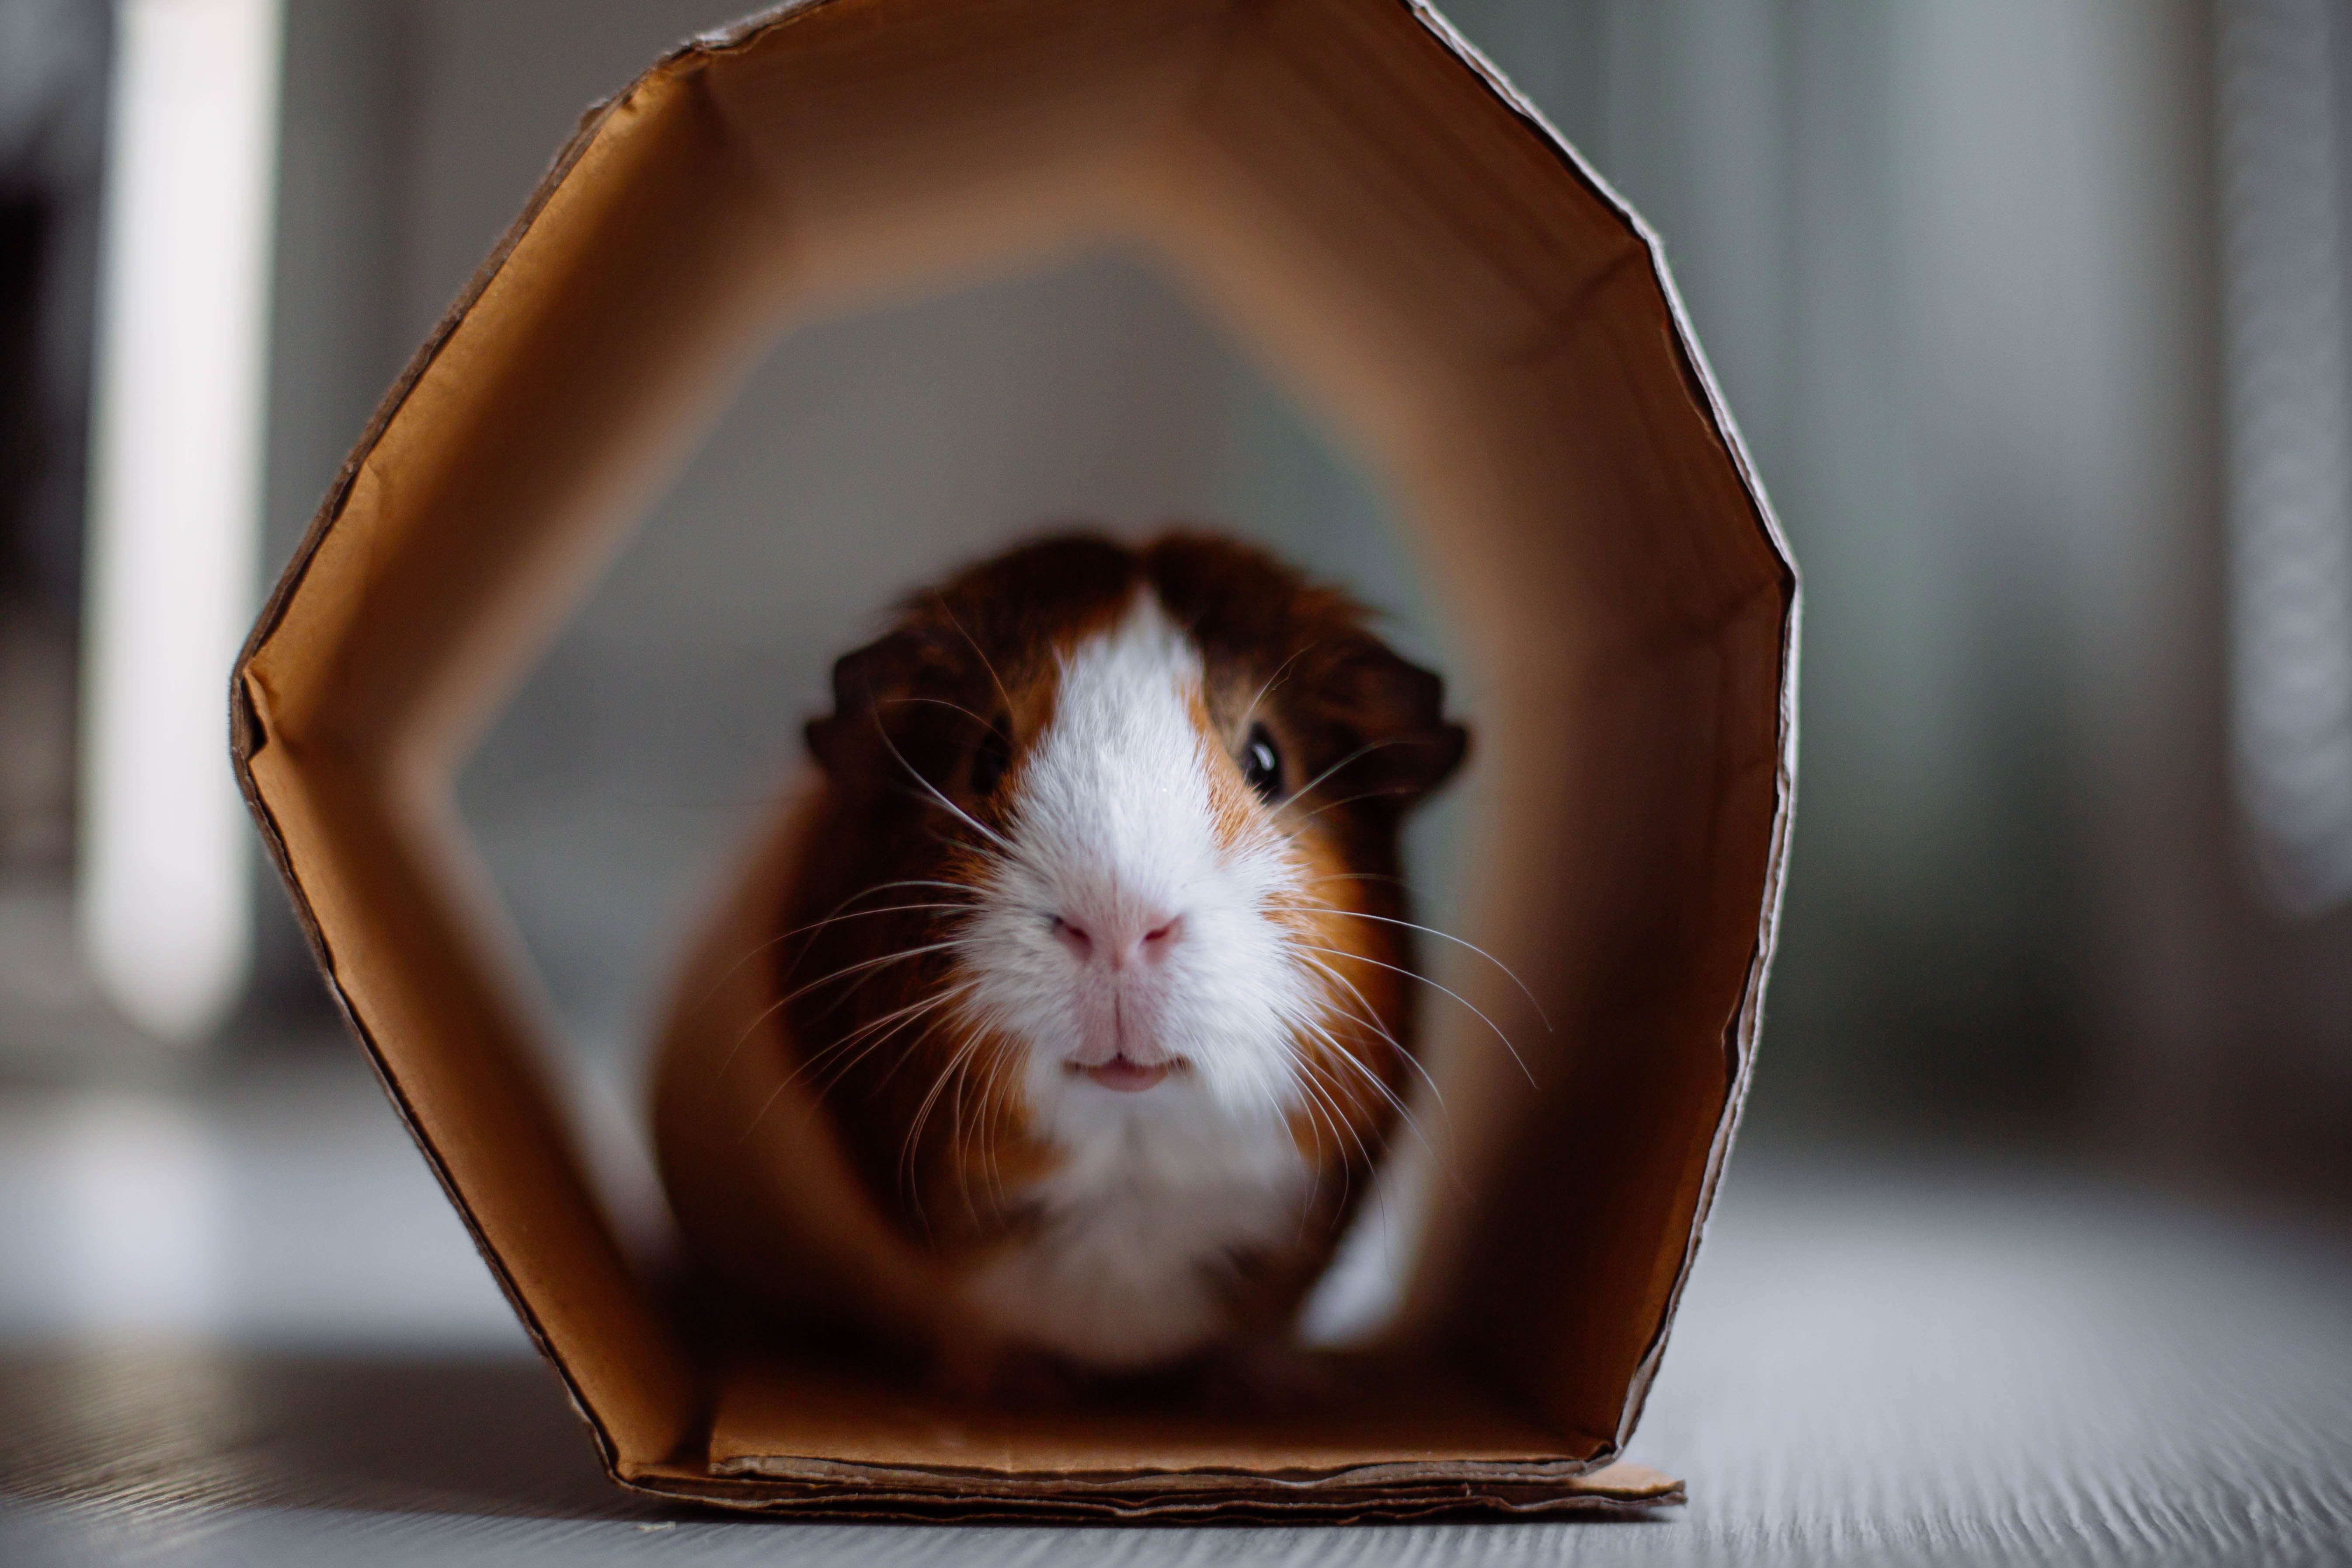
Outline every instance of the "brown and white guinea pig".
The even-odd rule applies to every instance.
[[[1083,1375],[1159,1372],[1281,1335],[1324,1265],[1398,1115],[1413,1067],[1412,936],[1397,844],[1402,816],[1461,765],[1468,736],[1444,715],[1442,681],[1384,646],[1357,603],[1257,549],[1203,532],[1172,532],[1135,549],[1088,533],[1045,538],[981,563],[906,600],[887,635],[837,662],[832,711],[806,728],[824,781],[796,830],[789,887],[770,907],[751,999],[782,1025],[746,1048],[780,1052],[772,1090],[750,1079],[718,1101],[811,1101],[866,1200],[920,1268],[843,1268],[831,1303],[843,1317],[923,1327],[941,1366],[985,1384],[1001,1357],[1039,1359]],[[744,1144],[798,1137],[794,1117],[740,1116]],[[718,1246],[758,1247],[738,1219]]]

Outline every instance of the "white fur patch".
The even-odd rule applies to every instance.
[[[1038,1135],[1063,1155],[1057,1170],[1016,1196],[1039,1209],[1035,1235],[996,1258],[971,1285],[971,1304],[999,1330],[1104,1366],[1136,1366],[1181,1354],[1209,1340],[1219,1325],[1219,1273],[1234,1249],[1283,1245],[1293,1238],[1313,1177],[1289,1134],[1286,1116],[1302,1092],[1290,1043],[1321,1007],[1320,991],[1268,911],[1301,875],[1271,823],[1255,818],[1234,845],[1221,842],[1209,784],[1221,746],[1193,718],[1202,674],[1200,656],[1147,591],[1115,629],[1073,649],[1063,667],[1055,715],[1024,760],[1002,855],[959,942],[971,1018],[1025,1048],[1022,1085]],[[1176,932],[1153,957],[1118,968],[1087,956],[1055,922],[1110,940],[1160,926]],[[1107,1060],[1113,1050],[1136,1061],[1184,1063],[1152,1089],[1127,1094],[1097,1085],[1071,1064]]]

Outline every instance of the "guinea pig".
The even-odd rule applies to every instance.
[[[835,666],[832,710],[805,728],[823,782],[802,807],[787,884],[769,904],[755,959],[732,970],[765,1031],[729,1048],[773,1053],[767,1078],[717,1096],[714,1104],[791,1099],[805,1114],[745,1118],[744,1148],[822,1131],[887,1237],[912,1263],[841,1265],[823,1290],[838,1317],[912,1325],[948,1381],[987,1390],[1016,1362],[1104,1379],[1160,1373],[1282,1337],[1326,1263],[1402,1112],[1414,1063],[1414,943],[1397,840],[1404,815],[1460,767],[1469,737],[1444,714],[1442,680],[1388,648],[1358,603],[1252,545],[1178,531],[1135,549],[1091,533],[1046,537],[969,568],[904,600],[886,635]],[[740,1202],[709,1247],[761,1248]],[[668,1119],[665,1166],[719,1158],[674,1148],[681,1137],[725,1137]]]

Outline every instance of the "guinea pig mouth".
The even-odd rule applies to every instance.
[[[1189,1065],[1180,1058],[1150,1063],[1139,1062],[1121,1054],[1104,1063],[1088,1065],[1069,1059],[1065,1065],[1069,1071],[1086,1076],[1099,1086],[1120,1092],[1140,1092],[1155,1087],[1172,1072]]]

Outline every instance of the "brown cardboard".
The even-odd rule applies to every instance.
[[[1638,1506],[1679,1499],[1679,1484],[1616,1461],[1653,1375],[1744,1092],[1773,932],[1793,778],[1796,575],[1643,226],[1434,15],[1404,0],[811,0],[681,47],[585,120],[513,228],[381,406],[256,626],[231,685],[238,776],[330,980],[409,1127],[625,1485],[735,1506],[868,1515],[1371,1517],[1476,1506],[1508,1510]],[[1522,1041],[1538,1086],[1492,1054],[1436,1061],[1454,1130],[1404,1330],[1372,1360],[1337,1363],[1335,1400],[1273,1423],[1139,1411],[1080,1415],[957,1412],[772,1346],[769,1360],[731,1361],[646,1299],[590,1192],[542,1066],[543,1033],[448,801],[452,770],[711,411],[789,321],[974,268],[1113,236],[1142,245],[1381,463],[1481,681],[1482,806],[1465,932],[1528,978],[1557,1029]],[[847,1206],[799,1239],[820,1268],[880,1267]],[[820,1148],[787,1179],[830,1181]]]

